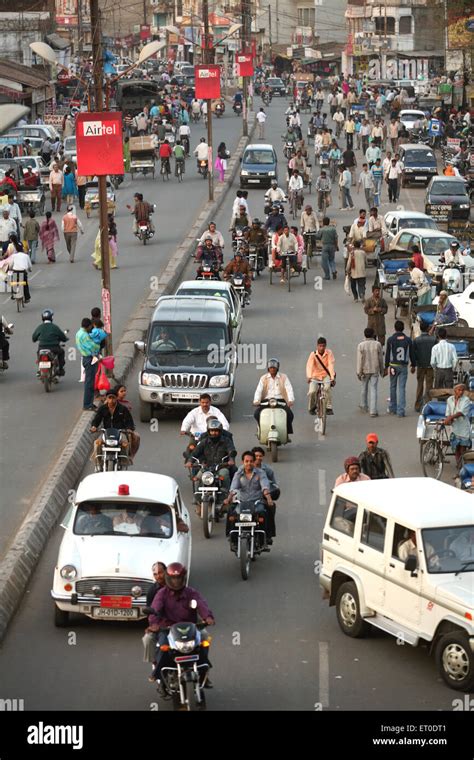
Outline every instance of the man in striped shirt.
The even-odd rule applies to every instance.
[[[81,323],[81,328],[76,334],[76,345],[82,357],[82,363],[85,373],[84,392],[83,409],[89,411],[96,411],[97,407],[93,404],[94,396],[94,383],[97,370],[97,359],[100,349],[99,343],[95,342],[90,335],[93,328],[93,324],[90,318],[84,318]]]
[[[447,333],[446,328],[439,328],[438,333],[439,342],[432,348],[431,357],[431,365],[434,370],[434,388],[453,388],[453,373],[457,364],[457,353],[455,347],[446,341]]]

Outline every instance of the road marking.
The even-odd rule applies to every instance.
[[[318,470],[319,494],[319,504],[323,506],[326,505],[326,470]]]
[[[319,642],[319,702],[324,709],[329,707],[329,642]]]
[[[324,318],[323,317],[323,304],[320,302],[318,303],[317,316],[320,319]]]

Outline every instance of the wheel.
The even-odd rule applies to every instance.
[[[186,681],[185,693],[186,707],[186,711],[197,711],[199,708],[196,698],[195,685],[193,681]]]
[[[243,580],[247,580],[249,576],[250,570],[250,562],[249,541],[247,536],[242,536],[240,542],[240,565],[241,575]]]
[[[277,462],[278,460],[278,447],[276,442],[271,440],[270,444],[270,448],[271,458],[272,462]]]
[[[288,288],[288,292],[291,292],[291,267],[289,266],[287,266],[287,272]]]
[[[54,612],[54,623],[56,627],[66,627],[69,623],[69,615],[70,615],[68,611],[61,610],[57,605],[55,605]]]
[[[471,650],[467,636],[460,632],[452,632],[441,637],[437,643],[435,650],[435,659],[439,673],[446,684],[454,690],[463,691],[469,693],[474,689],[474,654]]]
[[[270,267],[269,270],[269,281],[270,285],[272,285],[272,281],[273,267]]]
[[[86,215],[88,219],[89,219],[91,215],[90,211],[86,211]],[[133,179],[133,174],[132,177]]]
[[[306,283],[306,270],[303,270],[303,279],[305,285]]]
[[[444,460],[442,448],[439,442],[435,440],[429,440],[421,444],[420,457],[423,472],[426,477],[432,477],[439,480],[443,470]]]
[[[143,239],[143,245],[146,245],[147,243],[147,238],[146,234],[144,234]]]
[[[110,472],[116,471],[115,470],[115,463],[114,459],[109,459],[106,459],[105,466],[105,471]]]
[[[144,401],[140,400],[139,409],[139,417],[141,422],[148,423],[150,422],[152,413],[152,405]]]
[[[17,312],[19,313],[21,310],[23,299],[21,298],[16,298],[15,301],[16,299]]]
[[[211,537],[213,528],[213,512],[212,508],[213,504],[208,496],[204,496],[202,504],[202,513],[203,529],[205,538],[208,539]]]
[[[48,393],[51,391],[51,380],[48,376],[48,378],[45,378],[43,382],[44,386],[45,392]]]
[[[320,421],[320,433],[325,436],[326,428],[327,417],[326,406],[326,399],[321,397],[321,394],[318,399],[317,412],[317,417]]]
[[[336,611],[338,622],[343,633],[353,638],[361,638],[365,636],[369,629],[369,625],[360,615],[358,592],[355,583],[351,581],[342,584],[338,590],[336,598]]]

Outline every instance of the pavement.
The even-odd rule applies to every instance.
[[[252,301],[246,311],[241,343],[280,359],[282,371],[288,373],[295,389],[295,431],[291,444],[283,448],[275,468],[283,492],[277,507],[277,536],[271,551],[252,564],[250,580],[241,581],[238,562],[229,549],[220,524],[209,541],[203,537],[201,521],[192,513],[193,533],[192,586],[198,588],[209,602],[216,619],[211,650],[213,690],[207,693],[208,710],[452,710],[456,694],[442,684],[426,647],[412,648],[377,630],[361,641],[345,637],[338,627],[335,611],[322,600],[317,576],[322,529],[335,478],[342,472],[345,457],[363,451],[367,432],[377,432],[381,445],[390,451],[396,476],[421,476],[416,435],[417,414],[413,410],[415,380],[409,375],[407,416],[401,420],[385,414],[389,380],[379,383],[379,418],[372,420],[358,410],[360,385],[355,375],[355,352],[367,322],[362,307],[344,293],[342,255],[337,253],[338,280],[321,283],[322,271],[317,265],[309,272],[306,286],[299,277],[293,280],[291,293],[274,281],[270,286],[267,271],[254,283]],[[53,533],[0,650],[1,698],[24,699],[24,710],[154,710],[158,702],[154,688],[147,682],[148,666],[142,662],[142,624],[98,623],[74,616],[67,630],[53,628],[53,605],[49,596],[62,528]],[[159,421],[159,426],[136,425],[143,441],[133,469],[163,473],[177,478],[189,508],[192,492],[183,467],[183,439],[179,437],[180,418],[176,416]],[[335,417],[329,418],[325,438],[314,431],[314,419],[306,414],[305,362],[319,335],[324,335],[336,356],[337,384],[334,394]],[[263,369],[257,367],[250,351],[238,368],[232,427],[239,452],[256,444],[251,398]],[[265,142],[273,142],[282,157],[283,114],[288,102],[275,99],[268,110]],[[422,209],[423,189],[402,190],[399,206]],[[363,194],[354,193],[355,212],[332,211],[342,236],[342,225],[353,221],[359,204],[364,207]],[[227,231],[232,193],[215,220],[226,238],[226,259],[229,255],[230,239]],[[249,193],[250,215],[263,217],[263,190]],[[136,420],[138,416],[137,366],[127,382]],[[393,330],[393,302],[386,317],[388,334]],[[182,279],[195,277],[191,262]],[[160,712],[171,709],[169,703],[159,702]],[[455,471],[448,467],[445,478],[450,482]],[[25,673],[35,673],[34,679],[24,678]],[[394,208],[385,203],[381,212]],[[81,477],[91,471],[88,463]]]

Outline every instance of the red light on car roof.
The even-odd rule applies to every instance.
[[[118,490],[118,494],[121,495],[127,496],[130,494],[130,490],[128,485],[126,484],[120,484]]]

